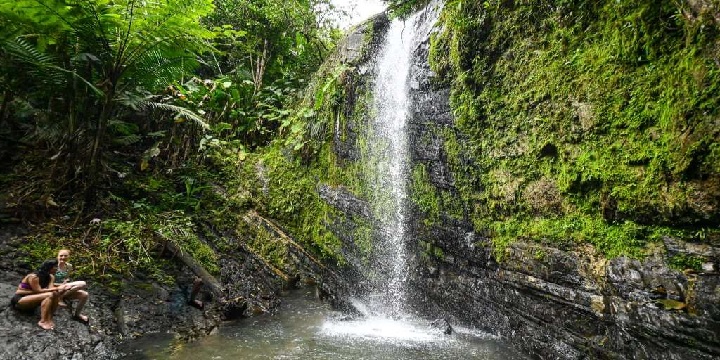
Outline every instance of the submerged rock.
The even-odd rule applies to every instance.
[[[440,330],[443,334],[447,335],[451,335],[453,333],[453,329],[448,320],[444,318],[440,318],[442,319],[437,319],[432,322],[431,325],[434,328]]]

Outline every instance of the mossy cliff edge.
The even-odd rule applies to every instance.
[[[700,2],[640,1],[622,3],[579,1],[488,1],[477,3],[454,1],[446,3],[441,32],[433,39],[431,62],[440,79],[449,79],[456,131],[446,134],[446,147],[456,186],[477,230],[489,231],[498,247],[518,237],[541,238],[557,243],[590,242],[607,256],[641,256],[644,245],[670,234],[688,239],[717,239],[720,220],[720,132],[718,111],[720,78],[718,39],[718,6]]]
[[[720,203],[720,121],[718,5],[710,2],[518,1],[455,1],[445,1],[435,32],[415,49],[411,83],[412,115],[409,123],[412,169],[409,184],[412,201],[409,246],[414,252],[411,280],[414,304],[432,316],[444,314],[458,321],[504,336],[529,353],[547,358],[714,358],[720,355],[720,283],[718,279]],[[367,145],[362,134],[368,123],[371,75],[365,51],[374,51],[379,32],[378,17],[349,35],[365,41],[366,50],[351,50],[358,56],[328,64],[313,90],[313,116],[331,129],[304,161],[318,172],[320,198],[330,206],[324,219],[345,265],[363,266],[362,254],[374,245],[373,216],[362,171]]]

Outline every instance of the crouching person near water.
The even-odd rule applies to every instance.
[[[86,324],[89,322],[89,318],[81,313],[88,299],[89,295],[85,289],[87,285],[85,281],[70,281],[69,277],[72,271],[72,265],[68,262],[70,254],[70,250],[63,249],[58,252],[57,258],[58,268],[55,274],[55,285],[59,286],[63,285],[67,287],[66,292],[60,296],[58,304],[61,307],[67,307],[66,300],[78,300],[78,302],[74,309],[73,319]]]
[[[18,310],[26,312],[32,311],[39,306],[41,310],[40,313],[41,318],[37,325],[46,330],[51,330],[54,328],[53,315],[57,307],[60,296],[66,292],[66,285],[58,286],[54,285],[54,275],[57,270],[58,260],[47,260],[42,264],[38,270],[33,273],[27,275],[23,278],[11,300],[11,306]]]

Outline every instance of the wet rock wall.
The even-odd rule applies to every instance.
[[[643,261],[621,258],[607,260],[591,247],[563,248],[539,243],[519,241],[510,246],[498,259],[486,237],[474,231],[465,211],[441,207],[438,217],[428,224],[426,214],[414,204],[410,204],[411,220],[407,246],[412,255],[412,267],[409,279],[414,307],[431,318],[446,316],[453,322],[482,329],[505,338],[521,350],[536,358],[559,359],[612,358],[621,359],[714,359],[720,357],[720,282],[718,248],[698,248],[669,238]],[[428,64],[429,37],[415,47],[411,79],[412,117],[408,126],[413,167],[421,164],[427,169],[429,182],[436,188],[454,194],[453,175],[449,169],[442,133],[454,130],[447,81],[435,78]],[[687,273],[668,268],[668,257],[678,253],[691,255],[700,253],[712,261],[703,273]],[[362,199],[354,199],[351,193],[339,192],[342,196],[326,196],[329,203],[350,216],[363,216]],[[337,154],[348,161],[353,159],[347,143],[336,143]],[[347,244],[354,242],[347,224],[334,228]]]

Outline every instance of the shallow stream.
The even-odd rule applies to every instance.
[[[439,359],[527,359],[522,355],[513,351],[496,338],[480,331],[456,327],[453,335],[446,335],[431,326],[429,321],[415,320],[404,320],[368,317],[363,320],[341,320],[342,316],[325,304],[315,300],[311,289],[300,289],[288,293],[281,305],[274,313],[227,323],[221,326],[218,333],[188,344],[175,345],[167,335],[153,335],[147,336],[135,343],[136,348],[125,360],[155,359],[160,360],[289,359],[326,359],[341,360],[400,359],[404,360]]]

